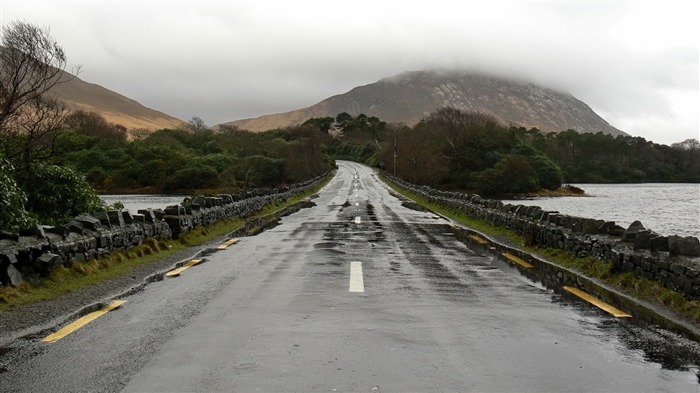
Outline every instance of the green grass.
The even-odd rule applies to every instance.
[[[188,247],[197,246],[234,231],[245,225],[246,220],[238,218],[228,218],[206,227],[197,227],[176,239],[157,241],[151,238],[147,239],[142,245],[127,250],[115,252],[83,263],[74,263],[69,267],[61,266],[57,268],[36,287],[25,282],[16,287],[8,286],[0,287],[0,311],[26,304],[54,299],[62,295],[117,277],[127,274],[137,267],[157,261]],[[255,215],[253,219],[272,214],[313,194],[331,180],[332,175],[318,185],[307,191],[298,194],[283,203],[270,204]]]
[[[494,237],[504,237],[513,245],[529,253],[539,255],[552,262],[579,272],[586,276],[599,279],[620,291],[634,297],[660,305],[688,318],[695,323],[700,323],[700,301],[688,299],[678,292],[663,286],[661,282],[637,276],[632,273],[613,273],[613,263],[601,261],[593,257],[580,258],[564,250],[551,248],[538,248],[525,245],[525,238],[509,230],[472,217],[441,205],[430,203],[424,198],[402,188],[381,175],[383,180],[397,192],[431,210],[449,217],[467,226]]]

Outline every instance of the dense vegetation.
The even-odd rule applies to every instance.
[[[73,127],[62,134],[57,143],[56,163],[71,167],[84,174],[92,186],[103,192],[139,192],[170,193],[204,191],[231,193],[250,188],[271,188],[284,184],[302,181],[323,173],[328,169],[330,163],[325,153],[324,141],[330,137],[304,126],[258,133],[253,133],[226,126],[214,131],[195,118],[186,129],[163,129],[151,133],[137,132],[131,140],[115,126],[108,124],[95,114],[73,113],[68,120]],[[86,116],[99,121],[84,121]]]
[[[613,136],[601,133],[580,133],[570,130],[554,134],[544,134],[535,129],[527,130],[520,128],[514,131],[520,139],[541,151],[561,167],[566,181],[580,183],[690,182],[700,182],[700,144],[697,139],[689,139],[669,146],[657,144],[640,137],[626,136]]]
[[[413,127],[385,123],[379,119],[361,114],[355,118],[343,112],[334,119],[329,117],[309,120],[304,124],[317,125],[319,130],[335,130],[338,134],[329,147],[329,152],[335,159],[349,159],[381,167],[413,183],[451,189],[472,190],[488,195],[533,192],[543,188],[556,189],[561,186],[562,178],[560,169],[540,151],[524,142],[511,130],[501,125],[492,116],[444,108],[430,115]]]
[[[398,176],[417,184],[424,184],[439,188],[471,191],[492,196],[533,192],[542,189],[556,190],[563,182],[576,183],[685,182],[700,182],[700,143],[694,138],[669,146],[657,144],[640,137],[626,136],[613,136],[601,133],[580,133],[570,130],[557,133],[543,133],[538,130],[503,126],[491,116],[446,108],[429,115],[413,127],[385,123],[376,118],[360,115],[355,118],[345,113],[335,118],[329,117],[309,120],[306,124],[316,125],[322,131],[334,131],[339,134],[329,146],[329,152],[336,158],[350,159],[376,166],[383,166]]]
[[[66,66],[66,57],[62,49],[45,28],[40,28],[25,22],[14,22],[3,26],[0,50],[0,230],[18,230],[27,228],[37,221],[50,224],[82,212],[103,208],[103,203],[81,175],[69,168],[55,166],[49,161],[54,154],[55,142],[61,132],[67,112],[63,103],[48,93],[53,87],[70,79],[69,74],[64,73]]]
[[[0,186],[3,190],[3,206],[23,206],[23,209],[9,209],[13,214],[2,218],[3,228],[20,228],[32,222],[55,223],[63,221],[79,213],[104,209],[94,190],[112,193],[144,192],[149,193],[232,193],[253,188],[271,188],[302,181],[320,175],[330,168],[332,161],[327,158],[325,143],[331,136],[310,127],[296,127],[259,133],[253,133],[226,126],[215,132],[198,121],[192,121],[187,129],[165,129],[152,132],[136,132],[131,140],[123,127],[109,123],[95,113],[75,112],[67,117],[64,128],[56,135],[52,148],[52,156],[36,162],[25,170],[18,173],[7,159],[0,168]]]

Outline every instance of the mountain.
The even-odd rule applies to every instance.
[[[528,128],[536,127],[545,132],[556,132],[572,129],[582,132],[601,132],[614,135],[626,134],[612,126],[599,116],[587,105],[571,95],[536,85],[468,72],[415,71],[401,74],[368,85],[357,87],[346,93],[331,97],[309,107],[293,111],[224,123],[253,131],[260,131],[300,124],[312,117],[335,116],[339,113],[346,112],[354,116],[363,113],[391,123],[395,122],[413,125],[429,114],[442,107],[451,107],[466,111],[477,111],[492,114],[505,125],[522,126]]]
[[[66,104],[69,110],[80,110],[97,113],[103,116],[108,122],[121,125],[130,130],[137,129],[145,129],[154,130],[166,128],[173,128],[183,126],[185,122],[161,112],[146,107],[136,101],[98,85],[86,82],[76,76],[67,82],[54,86],[51,91]]]

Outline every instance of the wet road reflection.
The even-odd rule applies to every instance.
[[[51,347],[31,338],[3,356],[7,369],[0,368],[0,391],[34,392],[39,391],[102,392],[276,391],[483,392],[698,392],[699,345],[659,327],[649,326],[635,318],[618,319],[555,288],[536,271],[525,272],[483,246],[462,240],[469,237],[446,220],[392,194],[368,167],[340,161],[338,174],[314,199],[316,205],[281,220],[280,225],[207,256],[207,262],[192,268],[176,280],[158,281],[131,295],[123,307]]]

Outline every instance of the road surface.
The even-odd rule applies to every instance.
[[[617,319],[588,304],[555,293],[520,276],[515,269],[456,240],[448,221],[435,215],[405,208],[368,167],[340,161],[338,174],[315,198],[316,205],[283,219],[281,225],[206,256],[205,261],[184,271],[181,275],[148,285],[143,291],[123,298],[124,304],[53,344],[40,341],[42,336],[20,341],[5,357],[5,371],[0,373],[0,392],[504,392],[699,392],[700,384],[693,343],[672,334],[639,326],[634,321]]]

